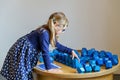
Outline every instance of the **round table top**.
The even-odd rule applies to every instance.
[[[111,68],[109,69],[105,69],[105,67],[103,66],[101,67],[101,71],[97,72],[85,73],[77,73],[76,69],[70,67],[65,65],[58,62],[54,62],[55,64],[60,66],[61,68],[60,69],[64,72],[62,73],[53,73],[41,70],[36,67],[34,67],[33,72],[34,72],[41,75],[50,76],[62,78],[89,78],[101,76],[109,74],[111,74],[116,71],[120,68],[120,57],[119,59],[119,63]],[[38,64],[40,64],[39,62]]]

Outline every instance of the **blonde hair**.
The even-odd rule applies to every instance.
[[[60,12],[56,12],[52,14],[51,14],[47,23],[50,34],[50,45],[51,43],[52,47],[55,47],[56,43],[55,42],[56,36],[54,26],[55,28],[54,24],[57,22],[61,25],[63,25],[63,28],[68,26],[68,20],[65,15],[64,13]]]

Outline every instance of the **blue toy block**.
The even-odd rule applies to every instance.
[[[95,65],[96,67],[96,64],[90,64],[90,65],[92,68],[93,69]]]
[[[91,66],[93,71],[97,72],[100,71],[100,66],[98,66],[96,65],[96,61],[94,60],[90,60],[89,63]]]
[[[76,68],[82,65],[78,60],[79,59],[75,58],[73,60],[73,65],[75,66],[72,66]]]
[[[53,64],[54,60],[51,56],[50,58],[50,59]]]
[[[59,53],[59,51],[55,49],[54,48],[53,53]]]
[[[112,55],[112,57],[118,60],[118,55],[114,55],[116,54]]]
[[[68,66],[70,66],[69,60],[70,62],[70,56],[68,55],[66,55],[65,64]]]
[[[85,70],[85,72],[92,72],[92,68],[89,64],[85,64],[84,66]]]
[[[43,57],[41,55],[39,58],[39,62],[43,62]]]
[[[55,60],[59,62],[60,58],[60,53],[57,53],[55,59]]]
[[[65,62],[65,63],[68,67],[69,63],[69,55],[66,55]]]
[[[112,65],[117,65],[118,63],[118,56],[117,55],[113,55],[111,59],[112,63]]]
[[[41,51],[38,56],[39,63],[40,62],[45,62],[43,60],[42,53]]]
[[[103,60],[103,58],[99,58],[97,61],[97,64],[100,66],[104,65]]]
[[[75,63],[75,59],[73,59],[72,62],[72,68],[76,68]]]
[[[116,55],[112,55],[112,54],[111,52],[107,52],[103,50],[99,52],[100,51],[98,51],[93,48],[89,50],[85,49],[87,48],[82,48],[81,52],[81,56],[80,53],[76,50],[74,50],[76,54],[77,54],[80,59],[80,62],[78,62],[78,60],[76,58],[72,59],[72,58],[69,54],[60,52],[57,50],[53,50],[53,52],[50,52],[50,54],[51,58],[50,58],[53,63],[54,59],[59,62],[64,64],[73,68],[76,68],[78,73],[90,72],[95,71],[93,72],[97,72],[101,70],[101,66],[105,64],[106,69],[112,68],[113,65],[117,65],[118,63],[118,56]],[[41,60],[42,62],[42,57]],[[40,61],[40,58],[39,59]]]
[[[63,61],[63,55],[62,54],[64,53],[60,53],[59,56],[59,60],[58,60],[61,64]]]
[[[85,71],[84,66],[83,68],[82,64],[78,64],[80,65],[76,67],[78,68],[76,68],[78,73],[84,73]]]
[[[110,59],[105,57],[103,59],[104,64]]]
[[[93,56],[99,56],[99,51],[94,51],[93,54]]]
[[[74,59],[72,59],[71,66],[73,68],[75,68],[74,61]]]
[[[99,72],[101,69],[101,67],[97,65],[96,66],[92,66],[94,67],[92,68],[94,72]]]
[[[65,59],[65,64],[68,65],[68,61],[69,57],[68,58],[69,55],[65,53],[64,55]]]
[[[93,69],[94,66],[96,66],[96,61],[94,60],[89,60],[89,63]]]
[[[69,59],[68,63],[70,64],[67,65],[72,67],[72,57],[70,56],[69,55]]]
[[[65,64],[65,60],[66,56],[65,57],[66,53],[65,53],[63,54],[62,55],[62,63]]]
[[[111,52],[107,52],[105,53],[106,57],[108,57],[110,60],[112,57],[112,53]]]
[[[86,63],[84,59],[86,57],[81,57],[80,60],[81,65],[82,64]]]
[[[60,63],[64,62],[62,60],[62,55],[60,53],[59,57],[60,56],[59,61]]]
[[[106,69],[112,68],[112,64],[111,60],[108,60],[105,65],[106,67]]]
[[[82,48],[81,52],[81,56],[87,56],[88,52],[86,48]]]
[[[105,56],[105,51],[103,50],[99,52],[99,56],[100,58],[104,58]]]
[[[88,59],[87,57],[81,57],[80,60],[80,62],[82,65],[87,63]]]
[[[92,49],[88,50],[88,56],[92,57],[94,52],[96,51],[95,48],[90,48]]]
[[[89,60],[89,64],[96,64],[96,61],[94,60]]]
[[[80,73],[85,73],[85,71],[84,67],[77,67],[77,72]]]
[[[99,58],[99,56],[97,55],[93,55],[93,59],[97,61]]]

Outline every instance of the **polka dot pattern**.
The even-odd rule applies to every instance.
[[[32,68],[37,64],[38,58],[38,54],[37,50],[33,48],[33,47],[29,41],[26,36],[25,36],[21,38],[16,41],[14,45],[13,43],[13,45],[8,52],[8,53],[5,59],[3,66],[1,70],[1,74],[8,80],[33,80],[32,72]]]

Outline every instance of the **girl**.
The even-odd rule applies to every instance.
[[[58,50],[69,54],[72,55],[73,59],[75,57],[79,60],[78,56],[76,54],[73,49],[71,49],[60,44],[57,40],[57,36],[63,32],[64,32],[66,28],[68,25],[68,20],[64,14],[65,13],[60,12],[56,12],[52,14],[51,15],[47,23],[47,24],[44,25],[35,30],[34,30],[30,33],[22,37],[15,42],[13,46],[9,50],[4,62],[3,66],[1,70],[1,74],[8,80],[33,80],[32,74],[32,70],[36,65],[38,60],[38,56],[41,51],[42,53],[42,54],[46,70],[50,72],[62,72],[61,70],[57,69],[52,69],[51,67],[51,63],[49,53],[49,45],[50,45]]]

